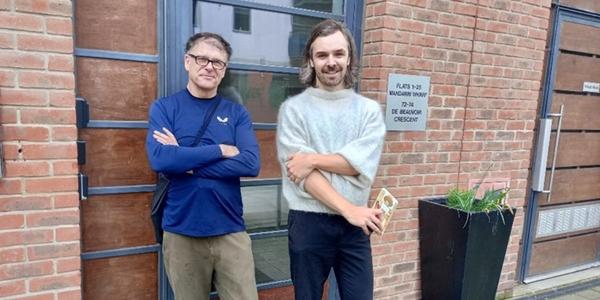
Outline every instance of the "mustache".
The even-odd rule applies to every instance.
[[[336,64],[332,65],[327,65],[322,68],[322,72],[337,72],[342,71],[342,67]]]

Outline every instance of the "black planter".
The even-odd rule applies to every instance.
[[[498,283],[514,218],[513,214],[508,210],[500,212],[468,214],[445,206],[446,199],[419,200],[419,226],[422,300],[482,300],[495,299]]]

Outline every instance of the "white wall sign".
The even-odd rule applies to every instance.
[[[584,82],[583,85],[583,92],[600,93],[600,83],[596,82]]]
[[[395,74],[389,74],[388,80],[386,114],[385,119],[387,130],[394,131],[421,131],[426,129],[430,77],[424,76],[419,76]]]

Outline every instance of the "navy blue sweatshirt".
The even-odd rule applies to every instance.
[[[244,231],[245,225],[242,217],[243,211],[240,187],[240,177],[257,176],[260,168],[259,150],[249,114],[243,106],[222,98],[198,146],[191,147],[201,126],[208,110],[221,95],[208,99],[195,98],[185,89],[175,94],[159,99],[150,106],[149,127],[146,140],[146,149],[151,168],[155,171],[165,173],[171,180],[164,212],[162,227],[166,231],[194,237],[206,237]],[[177,139],[179,146],[162,145],[153,138],[153,130],[162,131],[163,126],[172,132]],[[219,144],[235,145],[241,153],[233,158],[223,158]],[[194,175],[188,174],[191,169]]]

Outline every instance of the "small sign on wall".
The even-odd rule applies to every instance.
[[[386,114],[385,119],[387,130],[392,131],[421,131],[426,129],[430,77],[424,76],[405,75],[397,74],[389,74],[388,78]]]
[[[600,93],[600,83],[596,82],[584,82],[583,85],[583,92]]]

